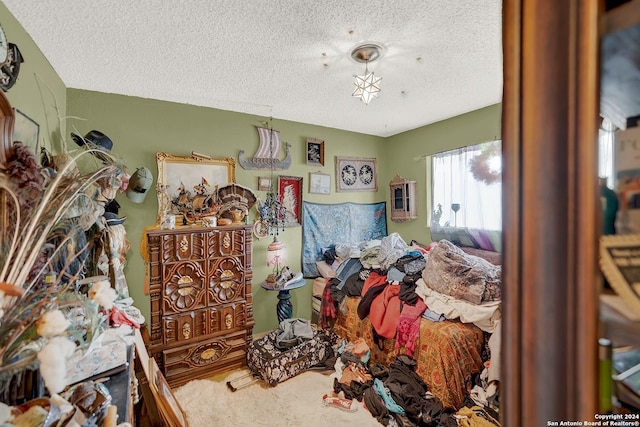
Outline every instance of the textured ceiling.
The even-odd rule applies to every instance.
[[[243,0],[90,0],[1,0],[28,32],[57,72],[67,87],[135,96],[210,107],[382,136],[388,136],[500,102],[502,93],[501,0]],[[350,57],[351,49],[364,42],[378,43],[385,49],[382,58],[369,64],[369,70],[382,78],[380,96],[367,105],[352,96],[354,74],[363,74],[365,66]]]

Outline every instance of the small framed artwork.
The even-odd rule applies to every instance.
[[[366,191],[377,191],[377,181],[376,158],[336,157],[336,192],[343,192]]]
[[[272,188],[272,181],[270,177],[258,177],[258,190],[261,191],[270,191]]]
[[[302,185],[303,179],[302,177],[286,176],[278,176],[278,192],[280,201],[285,209],[284,227],[298,226],[301,225],[302,211],[302,195],[303,189]]]
[[[170,427],[187,427],[188,423],[185,414],[180,406],[163,374],[158,367],[154,358],[149,358],[149,371],[150,377],[148,378],[151,389],[157,404],[158,409],[162,417]]]
[[[25,146],[29,147],[37,160],[39,157],[39,148],[38,144],[39,138],[39,124],[18,109],[14,107],[15,123],[14,121],[13,140],[14,142],[21,141]]]
[[[318,139],[312,138],[308,138],[306,144],[306,165],[315,165],[324,166],[324,141]]]
[[[330,194],[330,186],[331,178],[329,174],[328,174],[318,172],[314,173],[309,173],[309,193],[318,194]]]

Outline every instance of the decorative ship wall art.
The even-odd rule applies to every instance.
[[[277,160],[280,153],[282,143],[280,137],[279,131],[267,128],[256,126],[259,135],[260,141],[258,149],[253,157],[249,158],[244,157],[245,150],[240,150],[238,156],[238,162],[244,169],[251,170],[284,170],[289,168],[291,164],[290,143],[284,142],[286,157],[281,160]]]

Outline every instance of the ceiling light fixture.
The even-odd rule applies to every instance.
[[[382,47],[376,44],[366,43],[355,47],[351,53],[351,58],[356,61],[361,63],[365,63],[365,71],[364,75],[355,75],[355,87],[352,96],[360,98],[366,105],[374,98],[377,97],[380,91],[380,85],[381,77],[376,77],[373,72],[369,72],[368,67],[368,63],[379,59],[382,55]]]

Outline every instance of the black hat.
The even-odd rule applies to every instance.
[[[112,212],[105,212],[103,216],[104,216],[105,219],[108,226],[113,226],[123,224],[127,217],[126,216],[122,217],[120,217],[116,214]]]
[[[83,137],[73,133],[71,133],[72,138],[76,143],[78,145],[82,147],[84,146],[88,148],[95,148],[107,152],[112,150],[113,144],[110,138],[101,132],[96,130],[92,130]],[[104,161],[107,161],[107,157],[98,152],[92,152],[94,155]]]

